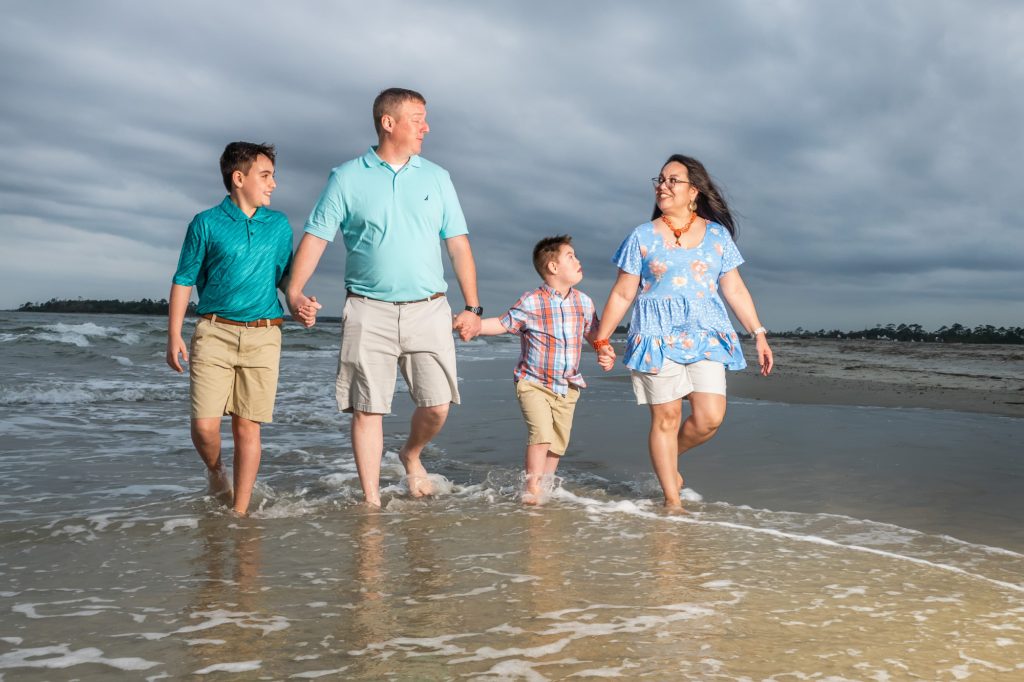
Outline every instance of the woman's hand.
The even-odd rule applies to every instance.
[[[615,350],[611,344],[606,344],[598,352],[598,363],[605,372],[611,371],[614,366],[616,358]]]
[[[756,347],[759,361],[760,371],[763,376],[768,376],[774,365],[773,354],[766,339],[766,334],[756,334]]]

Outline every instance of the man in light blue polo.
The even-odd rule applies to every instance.
[[[343,332],[336,388],[339,410],[352,413],[352,440],[357,469],[366,503],[380,507],[379,480],[383,446],[383,415],[389,413],[399,367],[415,404],[410,433],[399,454],[406,471],[410,494],[415,497],[432,493],[432,485],[420,460],[421,451],[445,424],[450,404],[459,402],[451,309],[447,301],[441,250],[443,239],[466,304],[453,323],[465,341],[479,334],[481,310],[477,293],[476,272],[465,219],[448,172],[418,155],[428,129],[425,98],[413,90],[393,88],[382,91],[373,103],[373,116],[379,143],[365,154],[333,169],[327,184],[309,218],[293,262],[288,294],[289,307],[310,327],[314,321],[302,313],[314,301],[302,292],[328,245],[340,229],[347,252],[345,282],[347,294],[343,315]]]

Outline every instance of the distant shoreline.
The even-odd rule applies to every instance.
[[[979,325],[971,329],[957,322],[930,331],[915,323],[889,324],[856,331],[845,331],[836,329],[811,331],[799,327],[790,331],[771,330],[770,336],[792,339],[837,339],[894,341],[936,343],[1019,344],[1024,344],[1024,327],[1011,327],[988,325]],[[153,300],[148,298],[135,301],[80,299],[53,299],[43,303],[28,302],[11,312],[97,314],[129,314],[167,316],[168,311],[167,299]],[[195,303],[190,301],[187,314],[196,315]],[[330,323],[341,319],[337,317],[321,317],[322,321]],[[619,327],[615,333],[625,333],[627,328]]]

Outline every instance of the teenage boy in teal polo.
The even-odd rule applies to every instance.
[[[407,473],[409,491],[414,498],[432,493],[432,485],[420,460],[421,450],[442,429],[451,403],[459,403],[451,311],[447,300],[440,241],[444,242],[466,304],[454,322],[464,340],[478,335],[482,311],[477,294],[476,273],[466,222],[448,172],[418,155],[428,128],[424,96],[414,91],[392,87],[379,93],[372,110],[379,143],[362,156],[333,169],[327,185],[306,224],[305,233],[296,252],[288,293],[289,306],[297,310],[313,302],[302,293],[329,242],[341,231],[347,252],[345,282],[347,296],[343,314],[343,333],[336,389],[339,410],[352,413],[352,441],[357,469],[366,503],[380,506],[379,480],[383,446],[383,416],[391,411],[397,367],[401,369],[416,407],[407,440],[398,453]]]
[[[189,363],[192,440],[208,471],[209,492],[225,502],[232,503],[232,488],[221,455],[221,418],[230,413],[234,443],[233,474],[233,510],[244,515],[248,508],[261,457],[260,424],[271,421],[277,386],[283,312],[276,290],[284,287],[292,257],[292,231],[285,214],[267,209],[276,184],[274,176],[275,147],[244,142],[228,143],[220,159],[222,179],[229,194],[219,205],[196,215],[188,227],[171,287],[166,360],[170,367],[182,373],[179,356]],[[182,338],[182,325],[193,285],[199,290],[198,319],[189,352]],[[302,313],[306,319],[315,318],[317,303],[311,299]]]

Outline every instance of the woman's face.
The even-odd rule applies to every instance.
[[[690,183],[686,166],[677,162],[670,162],[662,168],[659,177],[660,182],[655,188],[656,203],[662,213],[679,214],[689,213],[688,205],[698,196],[698,190]]]

